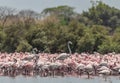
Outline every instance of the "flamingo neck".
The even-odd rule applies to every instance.
[[[68,48],[70,55],[72,53],[70,48],[70,44],[68,42]]]

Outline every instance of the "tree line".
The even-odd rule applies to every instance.
[[[0,51],[3,52],[24,52],[28,51],[29,52],[34,48],[36,48],[42,52],[56,53],[57,52],[68,52],[67,45],[66,43],[69,41],[72,41],[73,45],[71,45],[72,53],[79,52],[77,53],[86,52],[92,53],[95,52],[105,53],[112,52],[120,53],[120,10],[110,6],[100,1],[95,5],[94,5],[86,11],[84,11],[80,13],[75,12],[73,7],[66,6],[60,6],[51,8],[47,8],[45,9],[40,13],[36,12],[32,10],[24,10],[18,11],[15,9],[10,8],[6,7],[0,7]]]

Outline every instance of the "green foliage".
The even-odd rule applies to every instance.
[[[64,6],[60,6],[51,8],[47,8],[43,10],[41,14],[44,16],[54,15],[58,17],[59,18],[62,25],[65,25],[69,23],[69,22],[73,17],[76,13],[72,10],[75,8],[67,6],[66,5]]]
[[[98,50],[98,46],[101,45],[104,40],[105,40],[109,33],[108,31],[110,30],[106,28],[106,27],[98,25],[94,25],[91,27],[91,31],[94,37],[95,42],[93,51],[97,51]]]
[[[107,5],[102,2],[99,2],[98,5],[94,6],[91,8],[90,8],[88,12],[83,12],[83,16],[87,17],[95,23],[93,24],[97,24],[111,27],[113,30],[117,27],[120,26],[120,10],[117,9],[113,7],[111,7]]]
[[[87,33],[81,38],[80,39],[78,42],[79,49],[78,47],[79,52],[92,52],[93,50],[94,45],[95,43],[95,39],[94,39],[92,34],[88,33]]]
[[[114,41],[119,43],[120,45],[120,27],[118,27],[115,31],[113,35],[113,39]]]
[[[15,51],[20,52],[20,51],[24,52],[28,52],[26,51],[30,52],[32,48],[33,47],[29,44],[27,43],[29,42],[23,40],[21,41],[20,41]]]
[[[68,6],[57,6],[59,7],[48,8],[44,9],[42,13],[43,14],[47,15],[48,14],[52,14],[60,16],[65,15],[63,16],[68,16],[73,14],[74,12],[73,13],[73,8]]]
[[[3,51],[3,45],[5,41],[6,37],[6,34],[2,31],[0,31],[0,51]]]
[[[102,53],[114,52],[119,53],[120,51],[120,44],[117,42],[116,42],[113,40],[112,39],[110,36],[109,38],[105,40],[102,44],[102,45],[99,46],[99,50],[98,51]]]
[[[61,6],[50,8],[45,9],[41,14],[45,16],[40,19],[37,13],[33,11],[29,10],[22,11],[15,15],[9,16],[8,17],[4,24],[4,27],[1,23],[0,27],[0,51],[3,52],[13,52],[17,51],[18,52],[22,51],[23,52],[27,51],[29,52],[34,48],[36,48],[42,52],[54,53],[59,52],[68,52],[67,43],[68,41],[72,41],[73,44],[71,45],[72,53],[77,52],[79,53],[84,52],[89,52],[91,53],[95,51],[98,52],[102,53],[115,52],[120,53],[120,10],[117,9],[109,6],[101,2],[100,2],[95,6],[91,7],[88,12],[84,12],[81,14],[74,12],[74,8],[67,6]],[[3,22],[3,20],[0,20],[0,22]]]

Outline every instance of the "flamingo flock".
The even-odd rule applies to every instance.
[[[82,53],[80,54],[76,53],[72,54],[72,52],[70,55],[66,53],[59,54],[57,53],[53,54],[45,53],[39,53],[37,54],[26,52],[25,53],[21,52],[19,53],[17,52],[13,53],[0,53],[0,75],[3,76],[11,76],[24,75],[33,76],[38,75],[42,77],[51,76],[78,76],[87,75],[89,79],[90,76],[99,76],[100,74],[105,75],[120,75],[120,54],[110,53],[102,55],[103,54],[95,53],[91,54],[87,53]],[[61,57],[60,59],[60,56],[66,56],[64,55],[69,55],[66,57]]]

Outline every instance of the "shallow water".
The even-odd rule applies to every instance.
[[[106,79],[102,77],[96,77],[88,79],[84,77],[79,78],[81,77],[38,77],[40,76],[34,77],[27,77],[23,76],[11,77],[0,76],[0,83],[120,83],[120,77],[116,76],[114,77],[110,76],[112,77],[107,77]]]

